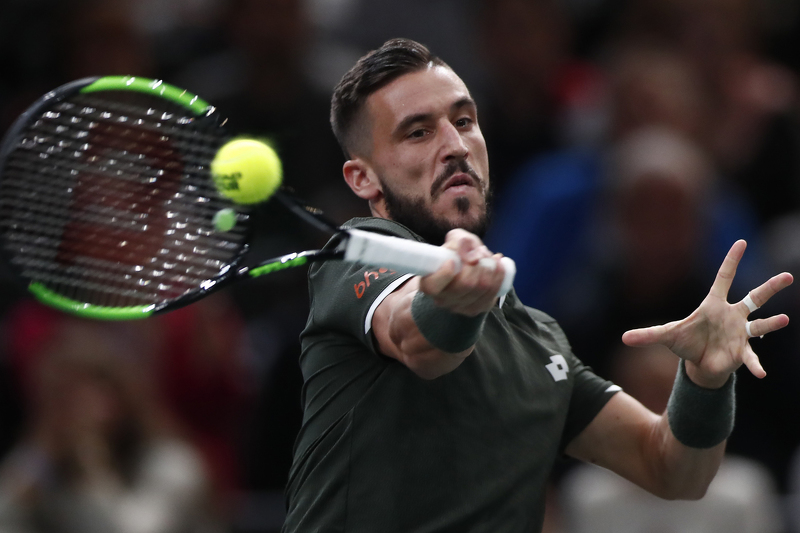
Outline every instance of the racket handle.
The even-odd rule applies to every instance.
[[[448,260],[453,260],[456,266],[457,272],[461,267],[461,262],[459,257],[454,251],[444,248],[411,240],[388,236],[356,229],[348,229],[349,238],[345,246],[344,260],[391,268],[399,271],[422,275],[427,275],[436,271]],[[505,273],[505,277],[497,296],[502,296],[508,293],[512,287],[516,271],[515,261],[504,256],[501,260]],[[491,258],[480,259],[480,264],[493,267],[495,263]]]

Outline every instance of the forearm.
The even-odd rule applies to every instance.
[[[713,478],[724,455],[725,443],[733,428],[735,409],[735,374],[725,373],[709,376],[698,383],[698,377],[703,375],[692,371],[694,367],[691,363],[681,360],[666,411],[662,416],[658,427],[665,444],[664,455],[668,469],[679,488],[688,486],[691,490],[688,497],[702,497],[707,486]]]
[[[651,475],[654,482],[650,491],[664,499],[698,499],[704,496],[708,487],[717,473],[725,452],[726,440],[710,448],[697,448],[686,446],[677,439],[670,428],[666,411],[654,427],[653,444],[649,449],[655,452],[648,462],[654,470]]]
[[[575,458],[607,468],[657,496],[667,499],[696,499],[702,497],[719,468],[725,449],[725,442],[722,438],[714,445],[706,448],[690,447],[678,440],[670,427],[668,412],[659,415],[655,414],[625,392],[618,392],[606,405],[589,425],[566,447],[566,453]]]

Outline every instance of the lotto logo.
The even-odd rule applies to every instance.
[[[567,375],[569,370],[568,364],[563,356],[559,354],[550,357],[552,362],[544,366],[551,374],[556,382],[567,379]]]

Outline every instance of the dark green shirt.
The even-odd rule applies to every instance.
[[[541,530],[546,482],[557,456],[572,439],[582,431],[619,388],[593,374],[572,353],[562,330],[550,316],[522,305],[513,290],[489,314],[473,353],[454,371],[430,381],[419,378],[398,361],[379,354],[371,330],[371,318],[377,305],[411,275],[370,266],[331,261],[312,266],[309,273],[311,312],[303,334],[300,363],[305,382],[303,392],[304,420],[297,442],[287,492],[289,509],[284,531],[296,533],[325,532],[369,533],[456,532],[529,533]],[[352,219],[353,227],[421,240],[406,228],[387,219]]]

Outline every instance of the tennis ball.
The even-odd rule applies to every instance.
[[[212,223],[217,231],[224,232],[230,231],[236,225],[237,217],[235,210],[230,208],[224,208],[215,213],[212,219]]]
[[[254,204],[269,199],[280,185],[282,180],[282,167],[280,159],[272,147],[260,141],[252,139],[234,139],[223,145],[218,151],[210,165],[211,175],[214,182],[221,194],[239,204]]]

